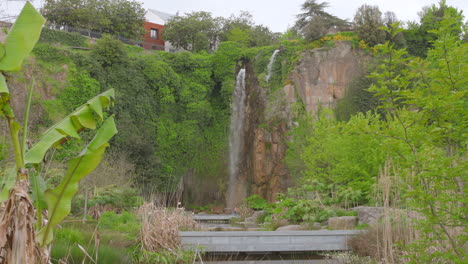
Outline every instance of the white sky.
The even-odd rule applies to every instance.
[[[138,0],[143,3],[144,8],[149,8],[172,14],[179,12],[180,15],[193,11],[206,11],[210,12],[215,16],[220,16],[227,17],[232,14],[237,14],[242,10],[249,11],[253,16],[256,23],[265,25],[275,32],[284,32],[288,27],[293,25],[295,20],[295,15],[301,12],[300,7],[306,0],[168,0]],[[361,5],[365,3],[373,5],[378,5],[383,14],[386,11],[394,11],[399,19],[405,21],[412,20],[410,21],[418,20],[417,12],[421,10],[423,6],[434,4],[440,0],[327,0],[330,6],[326,11],[341,18],[346,18],[351,20],[357,8]],[[25,1],[19,0],[0,0],[0,20],[8,20],[3,18],[10,16],[14,16],[18,14]],[[468,15],[468,0],[447,0],[447,4],[462,10],[466,19]],[[44,0],[32,0],[33,4],[37,7],[41,6]]]

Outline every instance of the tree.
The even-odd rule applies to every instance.
[[[269,29],[268,27],[261,25],[256,25],[251,29],[250,34],[250,47],[263,46],[271,45],[272,44],[279,38],[279,34],[276,34]]]
[[[243,36],[244,40],[248,47],[263,46],[272,44],[276,37],[274,33],[270,31],[268,27],[261,25],[255,25],[252,14],[247,11],[241,11],[238,16],[232,15],[223,21],[222,33],[220,37],[220,41],[238,41],[234,40],[232,34],[234,33],[239,36],[240,32],[244,32],[243,33],[248,36]],[[248,39],[247,43],[244,39]]]
[[[234,27],[227,35],[227,41],[232,41],[240,43],[245,46],[249,46],[250,40],[250,36],[249,31],[241,29],[242,28]]]
[[[141,38],[144,32],[145,11],[141,3],[131,0],[117,0],[113,1],[109,0],[46,0],[41,11],[44,17],[54,26],[59,28],[69,26],[83,28],[92,31],[106,32],[115,35],[122,36],[128,38]]]
[[[34,82],[31,83],[22,126],[18,123],[10,103],[11,99],[7,83],[11,77],[8,73],[20,70],[23,60],[29,54],[39,38],[45,20],[28,1],[9,33],[4,44],[0,46],[0,117],[4,117],[7,121],[14,151],[15,164],[3,178],[0,193],[0,203],[5,202],[5,209],[0,218],[0,263],[14,264],[31,263],[50,263],[50,257],[47,247],[53,240],[53,230],[70,212],[72,198],[78,189],[78,182],[95,169],[101,160],[110,140],[117,132],[114,121],[113,116],[105,118],[103,111],[114,102],[114,90],[109,90],[92,99],[46,131],[38,142],[30,148],[27,143],[28,135],[28,120],[33,92]],[[46,189],[41,176],[41,165],[48,150],[54,146],[57,147],[68,140],[80,138],[78,133],[86,129],[97,129],[95,136],[78,156],[68,161],[68,169],[61,182],[54,188]],[[43,221],[43,212],[47,209],[47,221]],[[98,123],[102,124],[98,129]],[[29,195],[31,185],[31,195]]]
[[[334,29],[338,29],[340,30],[345,28],[348,26],[348,22],[330,14],[323,10],[329,6],[328,2],[317,3],[316,0],[307,0],[302,6],[303,13],[297,15],[298,20],[296,22],[295,27],[306,39],[310,41],[319,39],[325,35],[326,35],[329,30]]]
[[[141,3],[134,0],[112,0],[109,5],[110,11],[102,10],[103,14],[108,14],[108,18],[110,22],[109,29],[109,33],[116,35],[122,36],[128,38],[134,38],[139,39],[143,35],[145,31],[143,26],[145,19],[145,14],[146,12]],[[100,0],[92,0],[95,1],[102,1]]]
[[[184,16],[177,16],[171,19],[165,26],[163,34],[164,39],[171,42],[176,47],[185,49],[194,52],[205,50],[207,51],[214,50],[219,40],[219,36],[221,27],[221,20],[217,18],[213,18],[211,13],[202,11],[200,12],[195,12],[189,13]]]
[[[410,60],[405,50],[395,50],[389,42],[378,47],[382,63],[371,76],[376,80],[370,91],[374,92],[381,100],[383,109],[386,113],[385,120],[379,121],[380,130],[369,130],[369,133],[381,135],[382,144],[387,146],[389,155],[393,160],[395,175],[399,175],[404,187],[403,194],[403,206],[419,213],[415,226],[422,235],[408,248],[410,263],[464,263],[466,235],[463,231],[466,225],[467,206],[465,184],[467,180],[466,145],[466,96],[468,80],[467,44],[463,44],[458,33],[462,25],[458,16],[451,16],[446,13],[445,19],[439,22],[440,27],[434,32],[436,39],[433,43],[433,48],[428,51],[427,58]],[[398,32],[393,30],[392,36]],[[403,65],[405,70],[401,71]]]
[[[386,35],[385,39],[386,41],[390,41],[396,45],[396,48],[404,48],[406,45],[406,43],[403,32],[398,32],[393,38],[392,35],[385,31],[385,35]],[[395,13],[391,11],[388,11],[384,13],[383,20],[384,27],[389,28],[391,28],[398,24],[398,25],[402,24],[402,22],[398,20],[398,19]]]
[[[441,0],[437,5],[427,6],[423,8],[421,12],[419,12],[420,19],[419,24],[414,22],[410,23],[407,30],[404,33],[407,44],[407,47],[409,54],[421,57],[426,57],[428,49],[432,47],[432,43],[436,40],[436,35],[433,31],[440,28],[440,23],[444,18],[444,16],[448,15],[456,18],[457,23],[463,23],[463,18],[462,11],[450,6],[448,6],[445,0]],[[462,29],[458,28],[453,32],[461,37]]]
[[[359,37],[372,47],[378,44],[384,43],[386,35],[384,30],[380,28],[385,25],[382,18],[382,14],[377,6],[372,6],[365,4],[359,7],[354,16],[353,22],[355,31]],[[393,17],[391,18],[388,19],[393,19]]]

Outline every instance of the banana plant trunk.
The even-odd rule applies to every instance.
[[[34,227],[35,218],[34,208],[31,200],[29,197],[29,181],[26,179],[16,181],[14,188],[11,190],[9,198],[6,202],[4,211],[0,219],[0,264],[17,264],[48,263],[48,257],[41,249],[36,246]]]

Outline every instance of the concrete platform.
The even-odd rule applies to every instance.
[[[231,231],[209,232],[180,232],[183,246],[186,249],[194,249],[198,248],[204,252],[223,252],[227,253],[238,252],[303,252],[326,251],[341,251],[350,250],[347,242],[348,238],[359,233],[359,230],[319,230],[315,231]]]
[[[194,220],[202,222],[228,222],[233,218],[239,217],[239,215],[231,214],[221,214],[217,215],[213,214],[207,214],[205,215],[194,215],[193,218]]]

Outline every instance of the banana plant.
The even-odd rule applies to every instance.
[[[113,116],[106,118],[104,111],[112,105],[115,97],[112,89],[97,96],[78,108],[62,120],[47,130],[38,141],[29,149],[26,143],[28,128],[28,118],[33,89],[33,81],[29,89],[28,102],[26,107],[23,127],[16,121],[14,113],[10,103],[10,95],[7,83],[9,73],[20,70],[23,60],[27,57],[38,40],[45,20],[28,1],[7,36],[4,44],[0,43],[0,117],[5,117],[10,131],[11,141],[14,149],[15,165],[0,181],[0,203],[5,203],[5,209],[0,218],[0,263],[49,263],[49,256],[47,252],[47,247],[53,239],[53,229],[59,223],[70,213],[72,196],[78,191],[78,182],[85,177],[96,168],[103,156],[110,140],[117,132]],[[50,148],[58,147],[67,140],[80,138],[79,133],[87,129],[96,130],[95,136],[84,148],[78,156],[68,161],[68,168],[61,183],[55,188],[44,190],[43,180],[34,171],[35,167],[37,172],[46,154]],[[47,209],[47,222],[42,221],[42,211]],[[32,195],[34,202],[29,198],[29,191],[30,182],[33,188]]]

